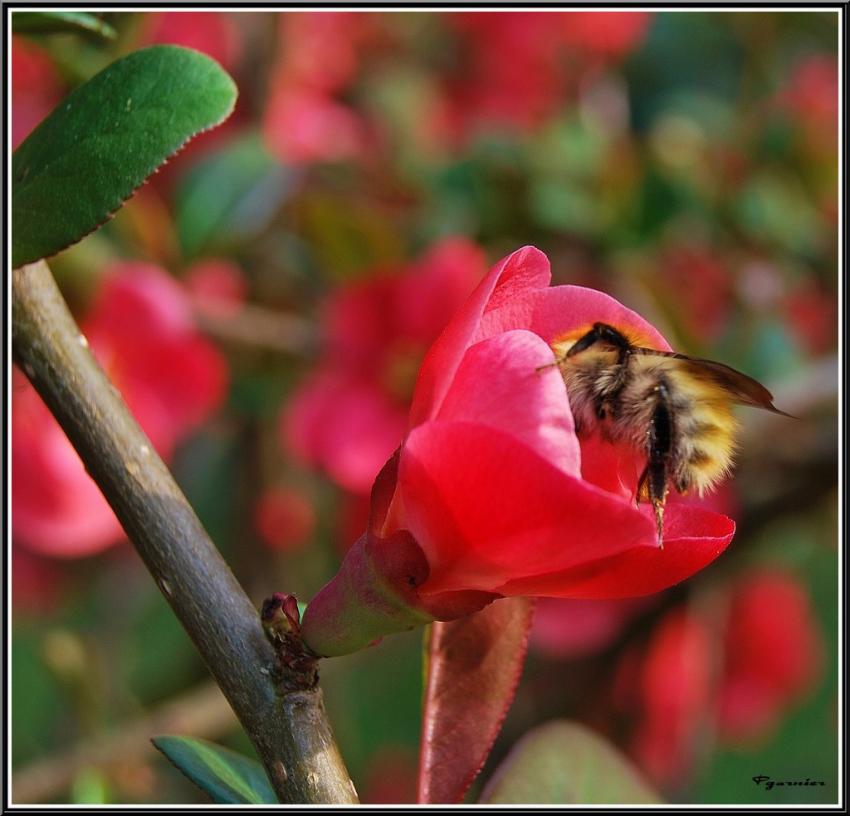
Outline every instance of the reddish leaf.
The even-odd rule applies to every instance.
[[[496,601],[479,612],[454,621],[432,624],[428,643],[421,746],[418,802],[423,803],[454,803],[459,801],[483,766],[502,724],[517,687],[525,656],[533,606],[531,599],[518,597]]]

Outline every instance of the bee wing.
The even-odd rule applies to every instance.
[[[722,389],[737,403],[760,408],[788,417],[795,418],[773,405],[773,397],[769,390],[754,379],[724,364],[709,360],[690,357],[680,353],[644,348],[634,349],[639,353],[678,359],[696,376],[709,379]]]

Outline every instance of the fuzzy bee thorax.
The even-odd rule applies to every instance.
[[[726,476],[732,464],[737,426],[732,410],[733,401],[781,413],[773,406],[771,394],[756,381],[724,365],[671,352],[637,346],[624,334],[607,324],[596,323],[591,327],[552,344],[564,380],[577,433],[581,438],[599,432],[603,439],[616,444],[624,444],[647,456],[647,466],[636,487],[637,501],[648,501],[654,506],[660,540],[665,500],[670,485],[682,494],[695,489],[700,495]]]

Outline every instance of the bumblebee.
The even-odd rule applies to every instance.
[[[729,474],[735,450],[738,425],[732,410],[733,403],[753,406],[790,417],[774,406],[772,394],[757,381],[721,363],[638,345],[612,325],[598,322],[553,344],[557,365],[563,375],[578,437],[585,437],[597,432],[607,441],[628,446],[646,456],[646,465],[637,483],[636,502],[650,502],[654,511],[660,546],[662,542],[664,508],[670,486],[683,495],[695,489],[700,496]]]

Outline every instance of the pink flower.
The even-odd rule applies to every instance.
[[[178,284],[159,268],[141,263],[117,263],[109,271],[81,328],[94,354],[118,388],[157,451],[168,461],[177,443],[207,419],[224,397],[227,378],[225,363],[215,348],[194,330],[188,301]],[[122,538],[117,520],[62,431],[34,391],[19,372],[15,376],[12,412],[12,511],[14,541],[34,551],[58,557],[77,557],[101,551]]]
[[[562,598],[539,598],[535,605],[533,625],[530,635],[530,645],[540,653],[555,660],[573,659],[595,654],[611,646],[633,618],[647,606],[647,599],[641,598],[609,600],[578,600]]]
[[[645,12],[455,12],[444,15],[444,19],[459,35],[457,66],[444,80],[442,113],[439,122],[448,137],[456,141],[483,127],[496,124],[518,130],[527,130],[562,112],[569,103],[575,89],[587,73],[624,56],[642,42],[652,14]],[[579,58],[567,61],[569,51]]]
[[[730,519],[700,508],[671,503],[665,515],[664,548],[658,547],[650,510],[634,502],[641,456],[601,442],[580,442],[575,432],[568,397],[550,344],[598,320],[622,327],[646,344],[670,348],[654,328],[606,294],[574,286],[549,287],[549,262],[540,251],[527,246],[498,263],[458,312],[428,352],[418,377],[405,440],[374,483],[369,531],[349,552],[338,576],[308,605],[303,628],[306,643],[324,655],[348,649],[373,625],[372,637],[391,631],[405,619],[452,619],[499,596],[524,595],[577,598],[615,598],[651,594],[684,579],[714,560],[730,542],[735,527]],[[382,608],[365,610],[356,595],[371,585],[372,598],[381,597]],[[355,603],[361,604],[360,618],[351,618],[343,632],[339,616]]]
[[[226,318],[235,316],[245,304],[247,292],[247,283],[244,275],[238,265],[226,259],[205,259],[194,264],[185,272],[184,281],[198,309],[213,317]]]
[[[719,725],[721,737],[729,742],[745,742],[762,738],[774,728],[783,712],[809,692],[823,669],[823,642],[807,592],[793,576],[779,572],[761,572],[749,576],[734,588],[727,620],[722,678],[719,691]]]
[[[199,11],[168,11],[143,14],[144,24],[144,33],[141,40],[145,44],[173,44],[201,51],[219,62],[226,69],[232,72],[241,55],[242,45],[239,33],[232,15],[219,12]]]
[[[803,127],[818,131],[834,142],[837,137],[839,91],[838,76],[838,66],[835,57],[825,54],[812,54],[796,63],[778,100],[779,105],[796,117]]]
[[[362,151],[366,142],[365,124],[353,110],[324,92],[280,83],[273,89],[265,115],[263,125],[266,142],[270,150],[284,162],[296,164],[324,161],[337,161],[357,157]]]
[[[733,298],[732,277],[720,257],[708,248],[697,245],[680,244],[672,247],[665,252],[660,269],[661,290],[668,298],[668,308],[677,314],[685,330],[691,333],[700,341],[705,342],[717,338],[728,325]]]
[[[350,107],[335,96],[351,84],[359,67],[360,51],[370,32],[372,15],[346,12],[305,12],[280,15],[280,55],[270,77],[270,93],[262,129],[269,149],[283,161],[295,164],[349,159],[361,155],[367,146],[368,132],[365,121]]]
[[[457,136],[481,123],[497,123],[523,129],[537,125],[550,114],[565,92],[564,77],[557,60],[560,38],[555,18],[561,16],[534,12],[455,12],[444,15],[444,20],[462,36],[458,48],[460,61],[456,71],[447,77],[444,90],[447,122]]]
[[[12,148],[16,148],[29,134],[51,111],[61,98],[61,80],[48,54],[36,45],[21,37],[13,36],[11,73],[12,83]]]
[[[277,487],[266,490],[257,501],[254,512],[254,522],[255,528],[263,541],[270,549],[284,551],[294,551],[303,546],[309,539],[315,527],[315,510],[312,502],[302,493],[294,489],[283,487]]]
[[[277,70],[300,85],[327,92],[336,92],[344,89],[353,82],[360,63],[360,50],[369,38],[369,31],[372,25],[372,15],[356,12],[331,12],[322,11],[286,13],[280,16],[280,36],[281,58]]]
[[[799,284],[782,299],[782,308],[785,313],[789,327],[806,352],[812,356],[821,355],[835,350],[837,341],[838,300],[835,294],[831,295],[815,280],[810,278]]]
[[[701,618],[683,609],[678,609],[666,616],[654,633],[640,671],[638,691],[642,705],[642,717],[633,740],[633,753],[647,773],[659,783],[670,784],[689,773],[695,758],[696,737],[708,719],[709,707],[713,700],[712,674],[713,656],[711,631]]]
[[[392,275],[390,269],[367,281],[355,283],[337,291],[328,302],[324,315],[325,351],[317,372],[302,385],[283,414],[281,429],[285,446],[303,461],[324,469],[337,484],[355,493],[367,493],[376,476],[403,436],[415,376],[425,351],[486,270],[482,250],[464,239],[450,239],[439,244],[408,269]]]
[[[695,762],[698,746],[715,733],[722,743],[748,744],[767,737],[787,709],[811,691],[823,668],[823,642],[806,590],[793,575],[771,570],[754,572],[717,592],[698,607],[673,609],[656,628],[644,653],[627,652],[617,689],[623,705],[638,711],[638,724],[632,740],[632,754],[658,783],[669,786],[686,779]]]
[[[641,11],[573,11],[560,15],[564,41],[578,50],[601,57],[612,59],[622,58],[638,47],[643,41],[652,18],[652,13]]]

